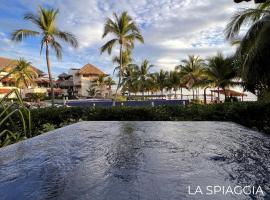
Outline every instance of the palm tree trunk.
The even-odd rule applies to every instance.
[[[180,88],[181,92],[181,100],[183,100],[183,94],[182,87]]]
[[[219,100],[218,104],[220,101],[220,97],[219,86],[218,89],[218,102]]]
[[[51,99],[52,107],[54,107],[54,97],[55,99],[54,93],[54,89],[52,76],[50,63],[49,58],[49,50],[48,43],[46,43],[46,60],[48,72],[50,84],[51,92]]]
[[[175,99],[177,99],[177,89],[175,89]]]
[[[207,100],[206,91],[209,87],[206,87],[204,90],[204,104],[207,104]]]
[[[113,106],[115,106],[117,95],[118,91],[120,87],[122,75],[122,53],[123,45],[121,42],[120,47],[120,53],[119,58],[120,56],[120,61],[119,76],[118,83],[114,98],[113,102]]]
[[[225,99],[224,102],[226,101],[227,96],[225,88],[222,88],[224,92]]]

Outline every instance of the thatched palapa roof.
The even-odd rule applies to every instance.
[[[0,58],[0,70],[1,70],[6,67],[12,67],[10,68],[16,67],[17,64],[17,60],[7,58],[1,57]],[[36,72],[39,76],[43,76],[44,74],[44,72],[33,66],[31,66]]]
[[[89,64],[87,64],[80,69],[78,73],[81,75],[102,75],[106,76],[108,74],[106,74],[102,71],[93,65],[88,63]]]

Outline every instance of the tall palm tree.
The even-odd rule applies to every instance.
[[[127,12],[122,12],[120,16],[119,15],[118,17],[116,13],[113,13],[113,19],[109,18],[106,20],[104,28],[104,32],[102,36],[104,38],[109,34],[113,35],[113,39],[111,39],[101,47],[101,53],[106,52],[108,52],[108,54],[111,54],[113,48],[118,44],[119,46],[119,59],[120,63],[119,68],[119,78],[117,87],[114,100],[115,103],[117,93],[120,87],[124,71],[123,68],[123,61],[122,57],[123,55],[123,51],[129,50],[134,48],[134,43],[136,40],[143,43],[145,41],[144,40],[136,24],[133,20],[128,14]]]
[[[13,41],[21,41],[25,38],[35,36],[41,37],[41,43],[40,54],[42,51],[45,44],[46,52],[46,60],[48,72],[50,83],[52,98],[52,106],[54,106],[54,88],[52,75],[51,70],[51,66],[49,56],[49,50],[50,48],[54,50],[58,59],[62,59],[62,47],[57,40],[57,38],[69,44],[74,47],[78,47],[78,42],[74,35],[71,34],[71,33],[59,30],[56,24],[56,19],[59,12],[57,9],[47,9],[40,7],[37,14],[29,13],[24,15],[24,19],[33,23],[37,28],[37,30],[19,29],[12,33],[11,37]]]
[[[27,62],[25,59],[21,58],[20,59],[16,61],[16,66],[14,67],[8,67],[4,68],[4,70],[9,73],[1,79],[1,80],[7,77],[12,77],[12,79],[16,81],[15,82],[16,87],[20,88],[24,88],[24,87],[28,88],[31,84],[35,84],[34,79],[36,79],[38,76],[37,72],[32,68],[31,63],[32,62]]]
[[[230,86],[233,86],[240,83],[236,81],[237,75],[237,71],[234,66],[232,58],[226,58],[220,53],[216,54],[218,55],[212,57],[208,59],[208,63],[206,67],[204,72],[207,77],[208,78],[204,81],[210,86],[218,88],[218,98],[220,101],[220,91],[219,93],[220,87],[224,92],[225,98],[226,96],[226,88]]]
[[[121,61],[119,56],[114,56],[112,60],[113,63],[117,65],[114,69],[113,73],[115,73],[116,70],[118,73],[117,75],[119,79],[120,69],[120,65],[122,60],[122,72],[123,74],[130,63],[131,65],[132,59],[131,52],[129,49],[122,52],[122,59]]]
[[[140,91],[142,92],[142,96],[144,96],[144,93],[146,89],[147,79],[148,79],[150,74],[150,69],[155,66],[153,64],[152,66],[147,59],[143,60],[140,66],[136,65],[137,64],[133,65],[137,73],[137,77],[140,85]]]
[[[270,47],[269,49],[270,40],[269,36],[270,32],[270,2],[269,0],[262,4],[261,4],[255,8],[250,8],[239,11],[233,16],[231,20],[228,24],[225,30],[226,38],[231,41],[240,41],[239,46],[236,53],[235,60],[236,64],[240,66],[239,71],[242,81],[243,79],[245,89],[246,89],[260,96],[261,93],[265,90],[270,93],[270,71],[269,67],[270,61]],[[242,27],[248,27],[249,27],[247,31],[243,36],[240,33]]]

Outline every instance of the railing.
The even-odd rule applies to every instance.
[[[116,101],[115,106],[121,106],[136,107],[161,106],[165,105],[169,106],[176,105],[185,105],[189,104],[189,101],[187,100],[160,100],[156,99],[158,100],[139,101],[129,101],[117,102]],[[65,103],[65,105],[72,106],[83,106],[87,107],[91,106],[104,107],[112,107],[113,105],[113,101],[109,100],[90,100],[86,99],[88,100],[67,100]]]

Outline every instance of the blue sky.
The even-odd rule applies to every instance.
[[[137,44],[133,52],[134,62],[140,63],[145,58],[149,59],[152,64],[156,65],[156,70],[163,69],[170,70],[189,54],[193,54],[200,55],[205,58],[214,54],[219,51],[225,54],[230,54],[235,50],[224,39],[223,31],[227,22],[236,10],[252,5],[252,3],[235,4],[232,0],[205,0],[201,1],[195,0],[105,0],[104,1],[92,0],[8,0],[0,0],[0,56],[18,59],[16,58],[23,57],[45,72],[47,73],[44,54],[39,55],[40,43],[38,38],[25,40],[21,43],[15,43],[10,40],[10,34],[13,30],[21,28],[27,28],[36,29],[31,23],[23,20],[23,15],[28,12],[36,12],[39,5],[50,7],[58,8],[60,11],[57,23],[60,29],[71,32],[76,35],[81,46],[76,50],[64,45],[63,59],[59,62],[52,53],[51,60],[54,74],[56,75],[62,72],[67,72],[69,68],[79,68],[88,63],[94,64],[108,74],[112,74],[114,66],[111,62],[111,57],[106,54],[100,55],[99,50],[101,45],[106,42],[106,39],[102,39],[103,25],[106,18],[111,16],[113,12],[119,13],[124,10],[128,12],[138,24],[145,39],[145,44]],[[115,50],[113,54],[118,53]]]

